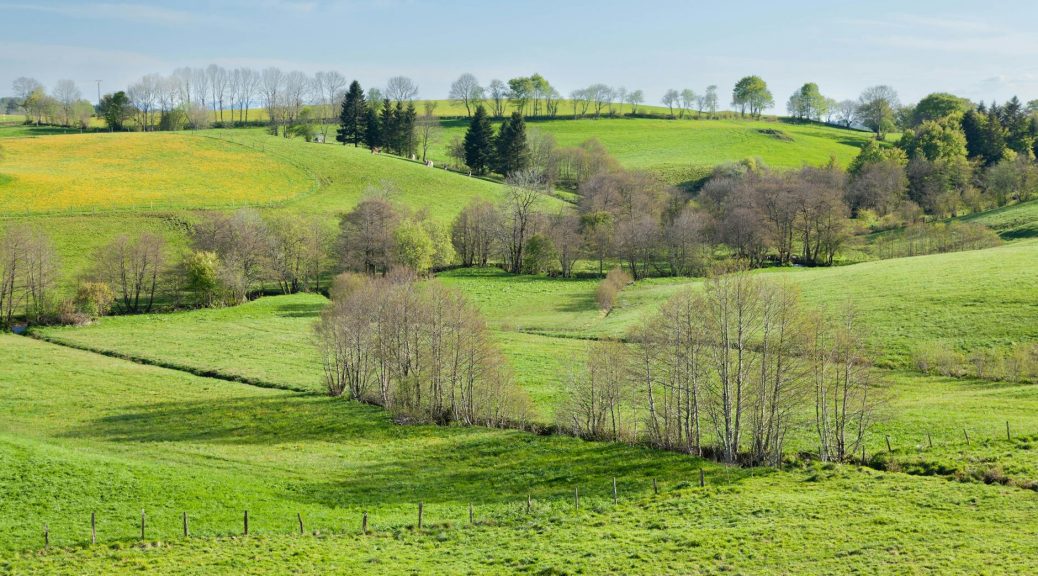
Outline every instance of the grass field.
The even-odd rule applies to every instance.
[[[271,203],[283,201],[308,191],[313,185],[312,179],[301,169],[255,150],[212,139],[173,133],[123,133],[61,136],[33,139],[8,139],[3,141],[4,156],[0,164],[0,209],[7,213],[39,213],[69,211],[102,211],[111,209],[198,208]]]
[[[701,462],[680,455],[517,432],[393,425],[381,411],[342,400],[196,377],[11,336],[0,336],[0,417],[1,568],[10,573],[173,573],[177,574],[319,572],[355,573],[439,570],[486,573],[561,573],[630,571],[700,573],[833,572],[902,573],[908,565],[926,571],[963,572],[984,564],[1007,574],[1025,568],[1038,549],[1031,536],[1038,503],[1029,491],[841,467],[815,467],[787,472],[727,470],[707,464],[707,489],[694,487]],[[135,545],[141,508],[149,514],[147,544]],[[297,512],[322,536],[295,537]],[[89,546],[89,513],[97,512],[99,546]],[[414,530],[416,501],[424,501],[426,529]],[[181,540],[181,512],[190,513],[192,540]],[[52,550],[39,553],[41,526],[49,525]],[[250,511],[250,537],[238,538],[244,509]],[[618,477],[621,501],[611,504],[611,478]],[[572,487],[582,488],[581,510],[573,511]],[[361,513],[368,512],[370,535],[358,533]],[[478,526],[467,527],[467,504],[473,503]],[[527,493],[535,503],[530,517],[523,510]],[[662,494],[652,496],[651,478],[657,478]]]
[[[552,134],[560,146],[575,146],[591,138],[596,139],[627,168],[653,171],[675,185],[697,180],[707,175],[714,165],[760,157],[767,165],[778,168],[798,168],[804,165],[824,165],[834,157],[839,164],[846,166],[870,137],[869,133],[813,124],[802,124],[774,121],[724,120],[677,120],[655,119],[604,118],[598,119],[530,121],[527,128]],[[441,147],[437,149],[438,161],[446,159],[446,145],[455,136],[462,137],[469,123],[465,120],[443,121],[444,129],[440,136]]]
[[[962,220],[978,222],[992,228],[1005,240],[1018,240],[1038,237],[1038,200],[1032,200],[1027,202],[1012,205],[963,217]]]

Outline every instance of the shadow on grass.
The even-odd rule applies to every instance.
[[[608,496],[614,476],[626,493],[649,493],[653,477],[670,486],[698,481],[699,468],[705,465],[710,485],[735,481],[748,474],[742,470],[729,470],[685,455],[620,444],[587,441],[561,436],[540,436],[523,432],[475,428],[395,425],[380,408],[314,395],[286,394],[273,397],[244,398],[215,402],[170,402],[128,408],[125,414],[95,419],[71,430],[63,436],[119,443],[195,444],[249,446],[256,450],[257,462],[271,456],[265,448],[285,444],[297,445],[279,466],[296,471],[303,481],[292,481],[287,496],[301,502],[329,506],[412,504],[419,499],[428,502],[507,502],[526,498],[570,495],[576,486],[589,495]],[[234,460],[249,460],[248,452],[234,451]],[[328,462],[341,462],[341,469],[329,470]],[[323,465],[314,469],[310,457]]]

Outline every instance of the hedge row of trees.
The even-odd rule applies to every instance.
[[[756,465],[778,465],[783,461],[785,440],[793,430],[808,428],[817,438],[820,458],[827,461],[844,461],[859,453],[865,434],[873,420],[878,394],[870,377],[871,360],[852,309],[830,318],[802,305],[796,288],[739,271],[712,276],[701,290],[688,290],[674,296],[629,336],[630,345],[602,341],[591,345],[584,368],[570,378],[565,400],[556,412],[559,426],[578,436],[617,441],[646,441],[655,446],[718,459],[730,463],[743,462]]]

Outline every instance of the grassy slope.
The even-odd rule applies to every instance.
[[[0,570],[15,574],[132,573],[370,573],[373,563],[379,572],[575,573],[579,572],[782,573],[902,573],[907,569],[957,573],[985,565],[994,573],[1024,570],[1038,549],[1031,537],[1038,501],[1023,490],[843,468],[743,475],[709,466],[707,490],[691,487],[699,462],[680,456],[562,438],[475,429],[394,426],[376,409],[324,397],[255,388],[143,366],[10,336],[0,336],[0,460]],[[149,513],[149,546],[133,546],[141,507]],[[54,548],[49,552],[16,552],[40,546],[40,526],[49,523]],[[98,511],[100,545],[86,548],[89,514]],[[292,536],[297,511],[322,538]],[[425,501],[428,530],[414,532],[414,502]],[[180,540],[180,512],[191,513],[193,540]],[[228,538],[239,530],[242,509],[250,510],[250,538]],[[609,495],[611,477],[620,478],[621,503],[614,508]],[[359,516],[368,510],[373,535],[358,535]],[[474,502],[480,526],[465,527],[467,503]],[[571,488],[583,487],[582,511],[572,512]],[[534,496],[534,514],[526,517],[521,504],[527,494]],[[661,496],[651,496],[652,477],[660,479]]]
[[[0,186],[0,209],[8,214],[74,211],[102,211],[114,209],[195,208],[279,202],[304,192],[314,184],[304,171],[288,163],[272,161],[271,157],[253,149],[183,133],[94,134],[10,139],[3,142],[4,154],[0,170],[7,178]]]
[[[774,121],[715,120],[610,119],[531,121],[528,125],[531,130],[540,130],[553,135],[561,146],[574,146],[594,137],[626,167],[654,171],[675,184],[705,176],[709,168],[719,164],[751,158],[760,158],[771,167],[788,168],[826,164],[833,156],[841,165],[847,165],[869,137],[867,133],[811,124],[799,124]],[[443,121],[444,129],[439,138],[441,145],[436,148],[438,161],[446,158],[445,146],[455,135],[463,136],[468,124],[465,120]],[[780,130],[788,139],[782,139],[761,131]]]
[[[978,222],[992,228],[1005,240],[1014,240],[1038,237],[1038,200],[1031,201],[971,215],[962,218],[962,220]]]

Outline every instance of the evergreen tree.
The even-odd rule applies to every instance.
[[[502,123],[496,143],[496,170],[502,174],[507,175],[525,168],[529,165],[529,151],[527,143],[525,120],[517,110],[506,123]]]
[[[340,126],[337,132],[336,140],[345,144],[352,143],[356,148],[362,140],[366,142],[364,135],[367,122],[367,108],[364,93],[358,81],[354,80],[351,84],[343,100],[340,115]]]
[[[396,119],[393,112],[393,107],[389,99],[384,99],[382,103],[382,108],[379,117],[379,121],[381,129],[381,136],[382,144],[388,151],[393,152],[396,148]]]
[[[980,160],[986,167],[996,163],[1004,156],[1005,142],[1001,125],[996,115],[988,115],[982,104],[976,111],[972,110],[966,112],[963,117],[961,123],[962,130],[966,138],[967,152],[970,159]]]
[[[417,112],[413,102],[409,102],[403,113],[402,119],[400,123],[401,137],[403,148],[402,155],[409,157],[415,154],[417,149],[416,126],[417,128]]]
[[[465,158],[466,163],[473,172],[480,174],[485,173],[492,163],[494,155],[493,140],[493,129],[491,125],[484,106],[480,105],[473,116],[464,139]]]
[[[373,103],[366,107],[365,116],[364,142],[368,147],[373,148],[384,146],[382,127],[380,122],[377,108],[377,104]]]

